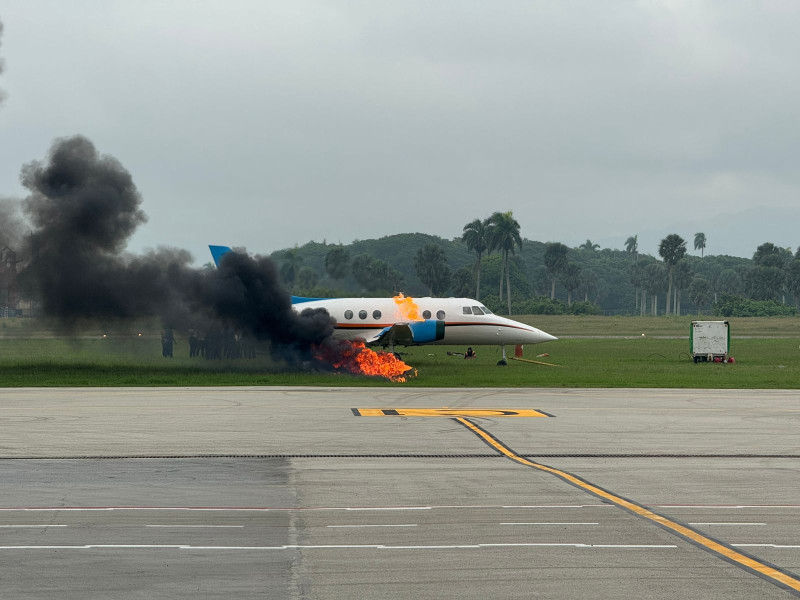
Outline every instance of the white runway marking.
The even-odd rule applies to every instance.
[[[326,528],[370,528],[393,527],[417,527],[417,524],[360,524],[358,525],[327,525]]]
[[[397,550],[415,549],[420,550],[458,549],[508,548],[527,547],[533,548],[557,547],[589,549],[675,549],[676,545],[613,544],[549,543],[483,543],[485,544],[395,546],[379,544],[375,545],[292,545],[270,546],[198,546],[179,544],[98,544],[76,545],[32,545],[0,546],[0,550],[59,550],[72,549],[81,550],[104,549],[168,549],[191,550],[219,550],[268,551],[322,549],[360,549]]]
[[[704,523],[698,522],[690,522],[689,525],[702,526],[765,526],[767,523],[747,522],[708,522]]]
[[[240,512],[288,512],[345,511],[398,511],[421,510],[472,509],[550,509],[573,508],[615,508],[610,504],[596,504],[560,505],[556,504],[546,505],[443,505],[421,506],[369,507],[242,507],[187,507],[175,506],[169,507],[147,506],[49,507],[0,507],[0,512],[55,512],[59,511],[70,512],[121,511],[172,511],[217,512],[223,511]]]
[[[332,509],[315,509],[318,510],[334,510],[357,511],[397,511],[420,510],[431,510],[434,508],[430,506],[416,506],[412,507],[346,507],[338,509],[330,508]]]
[[[37,528],[60,527],[69,527],[65,524],[19,524],[17,525],[0,525],[0,528]]]
[[[146,524],[145,527],[158,528],[243,528],[243,525],[173,525],[151,524]]]
[[[580,505],[503,505],[498,508],[511,509],[535,509],[558,508],[583,508],[614,507],[610,504],[582,504]],[[497,508],[488,506],[486,507],[469,507],[472,508]]]
[[[510,526],[519,525],[554,525],[558,526],[563,525],[599,525],[599,522],[503,522],[499,525],[512,525]]]
[[[662,508],[686,508],[691,509],[695,508],[702,509],[734,509],[757,508],[800,508],[800,505],[796,504],[780,504],[772,505],[766,504],[752,505],[701,505],[679,504],[661,504],[659,505],[652,505],[653,507]]]
[[[789,545],[767,544],[731,544],[732,546],[737,547],[759,547],[781,549],[800,549],[800,545]]]

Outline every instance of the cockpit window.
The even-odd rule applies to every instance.
[[[359,318],[363,320],[367,318],[367,312],[366,310],[362,310],[360,311],[359,312]]]
[[[431,318],[431,311],[429,310],[424,310],[422,313],[423,318],[426,319],[426,320]]]
[[[489,309],[482,305],[479,307],[483,310],[484,314],[490,315],[493,314]]]
[[[445,311],[442,310],[438,310],[436,314],[438,320],[444,320],[446,315],[445,316]]]
[[[473,306],[472,309],[474,315],[482,315],[484,314],[482,310],[479,306]]]
[[[471,315],[472,313],[472,309],[468,306],[464,306],[463,309],[463,314],[467,315]]]

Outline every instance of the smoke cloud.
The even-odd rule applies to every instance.
[[[276,266],[270,259],[236,252],[225,254],[218,269],[198,269],[190,267],[191,257],[186,251],[164,247],[137,257],[124,252],[128,240],[138,226],[147,221],[140,204],[142,200],[129,172],[113,157],[99,154],[88,138],[77,136],[55,141],[46,160],[24,165],[20,181],[31,192],[24,202],[25,211],[33,226],[34,239],[31,264],[26,274],[46,316],[67,330],[84,320],[128,321],[144,317],[159,317],[166,326],[184,329],[192,326],[206,329],[230,327],[270,344],[273,355],[294,364],[314,360],[315,348],[337,345],[332,340],[334,322],[325,310],[293,311],[289,294],[281,287]]]
[[[13,250],[19,253],[23,244],[24,236],[27,228],[22,215],[20,201],[16,199],[0,197],[0,248],[9,247]]]

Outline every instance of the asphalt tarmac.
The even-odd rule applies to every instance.
[[[246,388],[204,389],[7,389],[0,399],[0,598],[709,598],[788,598],[800,588],[800,409],[797,391],[619,390],[455,390]],[[533,409],[541,416],[513,416],[519,411]]]

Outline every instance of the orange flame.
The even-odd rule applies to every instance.
[[[393,297],[393,299],[397,306],[401,317],[410,321],[423,321],[420,311],[418,306],[412,297],[405,297],[401,291],[397,296]]]
[[[408,373],[413,368],[397,358],[394,354],[385,352],[376,352],[366,347],[362,340],[349,341],[341,340],[335,349],[330,347],[318,349],[316,355],[317,359],[330,364],[334,369],[346,371],[355,374],[383,377],[394,382],[406,382]]]

